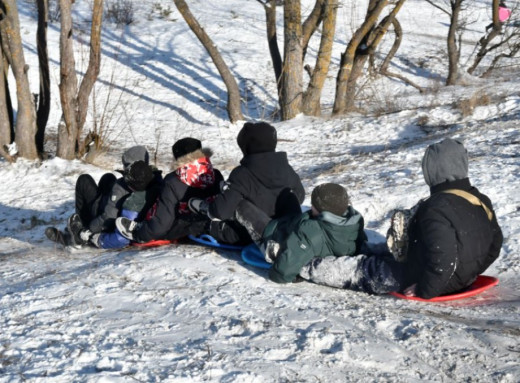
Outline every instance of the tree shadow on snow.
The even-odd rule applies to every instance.
[[[58,205],[54,210],[44,212],[33,209],[29,209],[7,206],[0,202],[0,225],[2,228],[0,232],[0,238],[7,235],[11,238],[23,241],[27,241],[33,237],[38,230],[41,230],[42,238],[45,238],[44,231],[47,226],[65,226],[67,217],[74,212],[70,202]]]
[[[110,57],[117,62],[111,71],[121,73],[123,67],[130,69],[133,76],[138,75],[156,84],[157,89],[140,90],[139,83],[139,78],[127,78],[129,84],[119,85],[99,77],[97,82],[114,88],[129,95],[155,105],[170,109],[192,123],[204,125],[208,125],[207,121],[201,121],[189,112],[185,105],[174,105],[157,97],[164,92],[156,92],[160,88],[179,95],[189,103],[197,104],[201,108],[221,119],[227,120],[227,91],[223,81],[209,55],[205,53],[195,61],[187,61],[185,52],[179,52],[175,43],[175,35],[170,39],[169,44],[165,49],[161,49],[151,43],[146,42],[137,34],[132,33],[128,27],[123,30],[112,27],[103,29],[102,36],[101,50],[103,56]],[[241,78],[234,70],[232,59],[226,57],[226,61],[238,84],[245,103],[246,114],[251,112],[251,118],[258,118],[268,114],[274,114],[277,106],[276,99],[267,92],[266,88],[250,79]],[[84,44],[88,44],[79,32],[74,35],[76,43],[80,40]],[[59,33],[59,23],[50,23],[48,27]],[[36,15],[26,11],[25,7],[20,10],[24,15],[35,19]],[[259,99],[251,89],[252,82],[256,91],[264,95],[264,99]],[[26,45],[23,48],[37,55],[33,47]],[[49,59],[54,65],[59,66],[59,58]],[[77,14],[74,18],[81,19]],[[75,27],[81,28],[75,22]]]

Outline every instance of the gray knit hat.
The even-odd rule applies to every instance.
[[[123,153],[122,158],[122,162],[125,170],[133,163],[137,161],[144,161],[147,165],[149,162],[149,155],[147,149],[143,146],[134,146],[128,149]]]
[[[422,170],[426,183],[431,187],[441,184],[448,181],[452,181],[468,178],[468,158],[467,151],[461,142],[448,138],[440,142],[429,146],[427,148],[422,161]]]
[[[332,183],[325,183],[314,188],[311,195],[311,204],[320,212],[327,211],[341,217],[347,212],[349,205],[349,197],[346,189],[340,185]]]

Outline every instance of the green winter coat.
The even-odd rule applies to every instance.
[[[297,216],[289,216],[271,221],[264,231],[263,236],[265,243],[270,240],[280,243],[280,250],[272,267],[269,272],[270,279],[278,283],[285,283],[292,282],[298,275],[302,267],[316,257],[338,256],[350,256],[358,254],[362,245],[366,240],[363,217],[350,206],[347,213],[341,217],[325,211],[315,217],[311,216],[310,211]]]

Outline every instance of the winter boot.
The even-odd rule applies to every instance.
[[[100,241],[101,233],[92,234],[89,240],[89,245],[91,245],[98,248],[102,248],[102,245]]]
[[[208,204],[205,200],[197,198],[191,198],[188,202],[188,207],[191,212],[195,214],[206,215],[207,215],[208,211]]]
[[[62,245],[63,246],[67,246],[71,245],[71,237],[69,233],[67,232],[63,232],[54,227],[47,227],[45,230],[45,234],[48,239],[52,241]]]
[[[396,210],[392,215],[390,228],[387,233],[387,245],[395,260],[399,262],[403,262],[406,260],[408,244],[407,228],[410,217],[410,210]]]
[[[262,243],[259,246],[260,250],[264,253],[265,257],[265,261],[272,264],[274,263],[280,251],[280,245],[279,243],[272,240],[267,240],[266,244]],[[264,249],[265,246],[265,251]]]
[[[72,239],[72,244],[76,246],[81,246],[85,244],[86,243],[81,237],[81,232],[84,228],[81,219],[79,215],[75,213],[69,217],[67,224],[67,227]]]
[[[135,240],[134,239],[133,235],[133,231],[138,228],[138,224],[134,221],[125,217],[120,217],[116,219],[116,227],[122,236],[131,241]]]

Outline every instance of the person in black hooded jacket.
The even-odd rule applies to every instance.
[[[243,154],[240,165],[233,169],[222,188],[222,192],[208,206],[199,200],[191,200],[190,207],[193,211],[205,214],[212,220],[208,233],[223,243],[242,244],[251,242],[249,235],[245,229],[236,221],[235,213],[241,200],[246,199],[267,214],[270,218],[275,219],[290,214],[301,214],[301,205],[305,197],[305,191],[300,178],[289,163],[285,152],[276,152],[277,138],[276,128],[265,122],[246,122],[237,137],[237,143]]]
[[[471,184],[468,178],[468,161],[467,152],[462,143],[451,139],[446,140],[428,147],[422,161],[423,174],[426,182],[430,187],[431,196],[419,204],[416,211],[408,225],[408,245],[405,274],[409,286],[405,291],[408,295],[421,297],[426,299],[458,291],[468,286],[496,260],[500,253],[503,237],[490,199]]]
[[[447,139],[428,147],[422,161],[423,176],[431,191],[430,197],[421,201],[412,209],[415,213],[404,227],[407,232],[407,249],[401,263],[388,255],[364,255],[311,261],[300,274],[305,279],[321,284],[379,294],[395,291],[426,299],[457,292],[471,285],[479,274],[483,273],[499,256],[503,240],[503,236],[490,200],[487,196],[471,185],[468,176],[468,160],[467,151],[461,143],[452,139]]]

